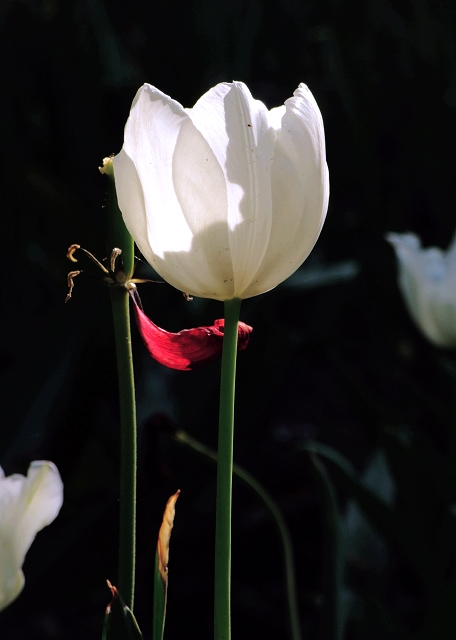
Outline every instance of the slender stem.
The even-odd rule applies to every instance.
[[[285,576],[290,636],[292,640],[302,640],[297,602],[297,593],[293,547],[289,530],[285,520],[277,504],[263,486],[246,470],[234,463],[232,472],[249,486],[263,502],[274,520],[281,540],[282,546]],[[176,440],[209,458],[217,462],[217,453],[179,429],[174,436]]]
[[[241,300],[233,299],[225,302],[225,320],[221,374],[218,446],[216,517],[215,563],[214,616],[214,640],[230,640],[231,636],[230,594],[231,580],[231,530],[233,453],[234,407],[236,360],[238,333],[238,324]]]
[[[134,597],[136,540],[136,483],[137,447],[135,397],[129,314],[129,295],[127,289],[120,287],[112,287],[111,296],[114,324],[117,360],[120,407],[121,441],[120,496],[120,512],[118,590],[123,600],[128,607],[133,611]]]
[[[257,480],[247,472],[235,464],[233,469],[234,473],[245,481],[259,496],[263,501],[274,520],[278,529],[281,538],[283,550],[287,598],[287,602],[290,630],[290,637],[294,640],[301,640],[301,634],[297,602],[296,578],[294,568],[294,558],[292,542],[288,527],[277,504]]]
[[[135,396],[134,378],[130,328],[129,297],[127,289],[123,286],[111,286],[111,293],[116,349],[119,390],[121,435],[120,498],[119,565],[118,574],[118,590],[125,604],[132,610],[134,601],[136,542],[136,496],[137,444]],[[113,164],[111,158],[105,158],[100,171],[108,176],[107,202],[107,251],[109,257],[115,248],[121,250],[122,267],[118,271],[116,265],[111,265],[111,270],[116,268],[115,279],[120,285],[130,280],[134,269],[134,243],[124,224],[117,200]]]

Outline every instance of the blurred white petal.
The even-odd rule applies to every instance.
[[[10,604],[19,594],[24,585],[24,576],[22,572],[22,567],[26,554],[38,532],[53,521],[58,514],[63,502],[63,485],[58,470],[52,462],[44,461],[35,461],[30,464],[27,477],[17,474],[5,477],[2,470],[0,477],[0,611]]]
[[[445,347],[456,347],[456,244],[454,239],[447,252],[435,247],[422,249],[420,239],[413,234],[403,234],[389,233],[387,239],[395,249],[399,264],[398,282],[408,309],[414,321],[428,339],[438,346]]]

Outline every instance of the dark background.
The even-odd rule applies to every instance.
[[[269,108],[283,103],[301,81],[309,85],[321,109],[325,125],[331,193],[328,216],[317,246],[298,276],[269,293],[244,302],[241,319],[255,327],[249,348],[238,357],[235,459],[259,479],[278,502],[288,522],[295,547],[299,604],[304,640],[325,637],[323,561],[324,515],[307,454],[298,448],[310,438],[326,443],[345,455],[361,473],[386,446],[385,433],[425,443],[420,451],[445,467],[453,415],[453,355],[429,345],[410,321],[396,285],[395,254],[383,238],[388,231],[415,231],[426,245],[448,246],[455,228],[456,104],[456,5],[453,0],[326,0],[220,1],[8,0],[0,5],[1,254],[2,296],[0,363],[3,414],[0,435],[0,460],[6,473],[25,472],[31,459],[54,460],[65,482],[65,502],[59,518],[38,536],[25,562],[26,587],[19,599],[0,615],[1,640],[89,640],[100,638],[104,609],[110,599],[105,580],[116,581],[119,433],[114,344],[108,291],[95,267],[84,260],[71,302],[65,306],[68,245],[77,242],[100,258],[106,257],[104,205],[106,182],[97,169],[103,157],[121,150],[124,126],[134,94],[143,81],[152,83],[187,107],[218,81],[242,80]],[[212,638],[212,596],[215,466],[176,443],[157,427],[172,422],[210,446],[216,447],[219,362],[195,372],[173,372],[148,359],[133,327],[139,428],[138,553],[136,615],[146,638],[150,637],[154,546],[166,498],[181,488],[171,546],[167,639]],[[394,538],[369,534],[376,541],[346,558],[346,638],[453,638],[456,626],[427,635],[430,595]],[[287,632],[280,549],[274,526],[256,497],[235,481],[233,532],[233,638],[286,638]],[[140,293],[147,313],[168,331],[206,324],[223,315],[222,304],[204,299],[186,303],[179,292],[166,285],[143,285]],[[406,455],[396,476],[380,465],[374,484],[396,487],[396,512],[421,514],[413,523],[417,532],[434,516]],[[339,508],[344,519],[354,504],[336,481]]]

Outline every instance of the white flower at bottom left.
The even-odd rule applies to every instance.
[[[22,569],[26,554],[38,532],[53,521],[58,514],[63,502],[63,484],[59,473],[55,465],[48,461],[35,461],[30,464],[27,475],[16,474],[6,477],[0,466],[0,611],[7,607],[21,592],[25,581]]]

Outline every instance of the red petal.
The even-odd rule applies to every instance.
[[[168,332],[160,328],[149,319],[139,307],[137,303],[133,298],[135,313],[138,329],[151,356],[162,364],[170,368],[180,370],[191,370],[206,364],[222,356],[224,319],[215,320],[213,326],[206,326],[183,330],[177,333]],[[238,349],[242,350],[247,347],[252,327],[239,321],[238,332]]]

